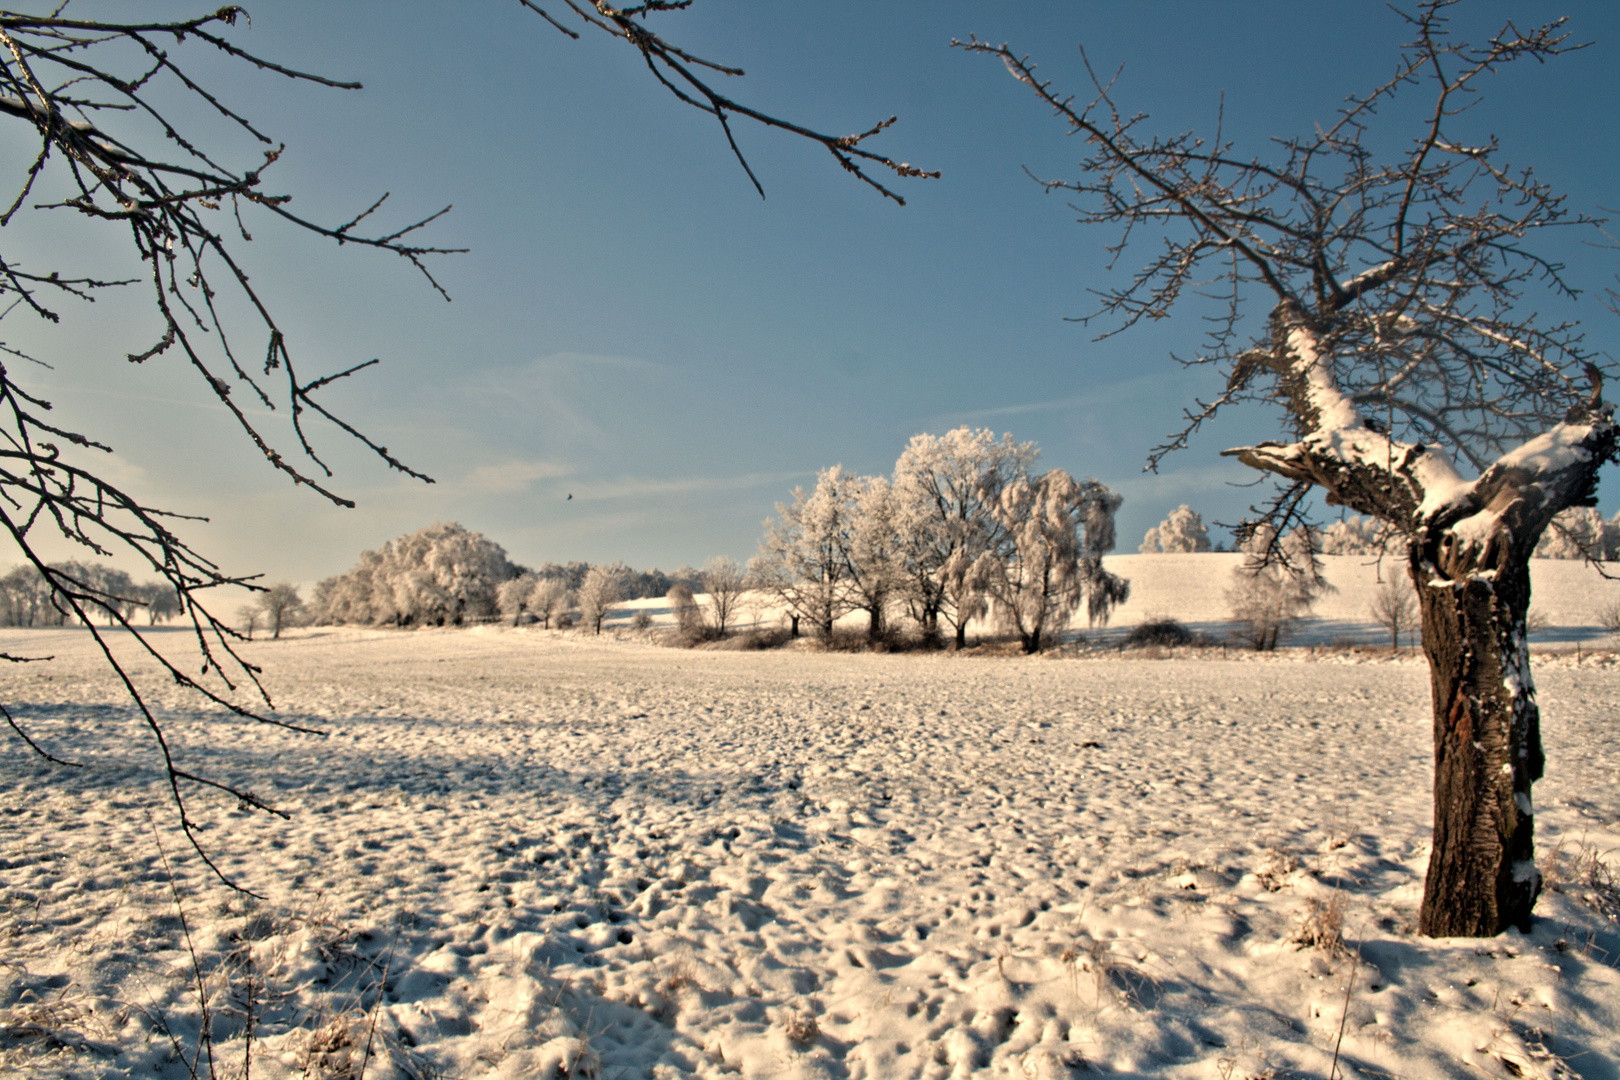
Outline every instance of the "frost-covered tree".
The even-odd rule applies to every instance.
[[[256,597],[256,604],[264,615],[265,623],[272,631],[273,639],[278,639],[282,629],[298,617],[304,607],[304,603],[296,587],[290,583],[283,582],[271,585]]]
[[[344,575],[322,581],[315,590],[315,605],[321,620],[334,623],[459,625],[467,618],[493,615],[497,609],[497,589],[516,572],[500,545],[456,523],[438,523],[385,544],[380,550],[362,552],[359,564]]]
[[[47,568],[50,577],[47,583],[47,601],[66,617],[71,606],[64,601],[65,592],[76,592],[79,596],[78,610],[71,613],[77,620],[89,627],[91,614],[105,617],[109,627],[127,621],[130,615],[143,606],[143,589],[134,582],[127,572],[99,563],[89,563],[76,560],[50,564]]]
[[[532,572],[526,572],[502,582],[498,587],[496,595],[497,605],[502,614],[511,616],[513,627],[518,626],[522,616],[530,607],[530,598],[538,580]]]
[[[1386,543],[1394,539],[1390,535],[1391,530],[1372,516],[1349,515],[1320,531],[1320,548],[1323,555],[1376,555],[1384,553]]]
[[[528,608],[540,619],[542,629],[549,629],[552,620],[569,607],[571,601],[569,589],[561,579],[554,577],[540,577],[533,583],[527,601]]]
[[[1272,651],[1295,623],[1309,614],[1320,594],[1332,588],[1322,576],[1310,530],[1297,528],[1279,541],[1272,526],[1261,524],[1241,546],[1245,559],[1232,570],[1232,581],[1226,595],[1232,620],[1257,651]]]
[[[1095,480],[1076,481],[1064,470],[1052,470],[1037,477],[1019,476],[1003,489],[994,511],[1011,542],[1005,551],[982,554],[973,571],[994,603],[994,615],[1017,634],[1025,653],[1038,652],[1053,633],[1060,633],[1089,590],[1102,589],[1104,608],[1126,592],[1125,583],[1101,570],[1101,554],[1114,546],[1113,517],[1121,497]]]
[[[1594,507],[1570,507],[1555,516],[1537,544],[1533,556],[1539,558],[1613,560],[1620,545],[1620,515],[1613,521],[1606,521]]]
[[[694,643],[704,638],[706,629],[702,613],[691,587],[684,583],[678,583],[671,586],[665,595],[676,623],[678,632],[687,643]]]
[[[503,548],[479,534],[454,523],[438,523],[393,542],[392,560],[387,579],[392,591],[393,606],[405,622],[441,625],[459,625],[467,618],[495,614],[498,584],[512,576],[514,570]]]
[[[849,526],[845,536],[844,555],[847,566],[851,602],[856,609],[866,611],[868,618],[867,641],[875,644],[886,635],[889,609],[908,582],[903,553],[906,547],[906,530],[899,500],[890,481],[883,477],[861,477],[854,479],[850,487]]]
[[[707,561],[702,572],[702,581],[707,600],[707,605],[716,635],[722,638],[736,620],[739,606],[747,584],[745,568],[730,557],[718,556]]]
[[[593,565],[586,573],[576,593],[576,600],[581,612],[581,620],[599,636],[604,619],[613,606],[623,598],[624,576],[623,568],[617,565],[607,566]]]
[[[1008,433],[998,440],[992,431],[963,426],[941,436],[915,435],[894,465],[893,489],[899,512],[907,601],[925,636],[938,637],[941,620],[951,625],[957,648],[964,647],[967,623],[985,613],[983,586],[971,571],[983,554],[1004,549],[1008,533],[995,511],[1006,485],[1027,474],[1039,454],[1033,443],[1016,443]]]
[[[963,47],[992,55],[1059,117],[1086,154],[1077,179],[1048,181],[1047,188],[1067,191],[1082,223],[1117,230],[1116,256],[1151,233],[1147,264],[1103,295],[1097,317],[1116,320],[1109,332],[1168,317],[1179,302],[1220,295],[1192,362],[1220,368],[1222,392],[1190,409],[1184,429],[1149,457],[1155,464],[1231,403],[1256,402],[1283,410],[1286,437],[1227,451],[1281,484],[1267,515],[1286,532],[1321,487],[1329,503],[1378,518],[1407,542],[1407,564],[1420,600],[1424,650],[1430,665],[1435,747],[1433,845],[1418,922],[1423,934],[1488,937],[1514,925],[1527,930],[1541,882],[1535,859],[1532,786],[1544,770],[1540,723],[1526,641],[1531,554],[1555,514],[1593,499],[1601,466],[1616,459],[1620,431],[1601,390],[1615,362],[1583,342],[1580,326],[1525,294],[1542,284],[1568,301],[1578,293],[1541,245],[1551,231],[1592,226],[1529,169],[1506,162],[1479,106],[1481,89],[1514,61],[1547,61],[1574,47],[1561,21],[1522,28],[1514,22],[1478,37],[1450,25],[1451,0],[1421,0],[1403,18],[1410,36],[1391,75],[1303,133],[1254,152],[1191,132],[1155,136],[1146,117],[1116,101],[1113,82],[1073,99],[1038,78],[1027,56],[972,40]]]
[[[849,544],[850,512],[854,479],[839,465],[821,471],[814,489],[794,488],[792,503],[777,503],[777,516],[767,520],[759,554],[749,563],[756,581],[785,605],[797,631],[798,619],[808,621],[822,640],[830,639],[835,621],[853,609],[848,561],[845,554]]]
[[[60,623],[61,615],[50,603],[51,588],[37,568],[29,564],[24,564],[11,569],[0,582],[0,602],[3,606],[0,615],[6,626],[22,627]]]
[[[1198,513],[1191,510],[1189,505],[1183,504],[1174,510],[1158,525],[1148,530],[1139,549],[1141,553],[1189,553],[1210,552],[1211,546],[1207,529]]]

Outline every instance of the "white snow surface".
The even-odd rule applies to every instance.
[[[1608,657],[1555,657],[1538,665],[1550,776],[1536,788],[1547,891],[1532,932],[1483,941],[1421,939],[1413,930],[1428,850],[1430,765],[1427,673],[1420,661],[1314,660],[1302,649],[1271,658],[1141,660],[672,650],[635,639],[489,627],[469,631],[306,630],[252,646],[285,718],[327,730],[320,738],[264,728],[197,703],[138,667],[184,766],[255,790],[291,814],[285,823],[194,792],[191,812],[210,853],[262,901],[220,887],[178,837],[149,740],[82,630],[0,631],[6,653],[56,655],[52,664],[6,665],[0,697],[41,743],[86,767],[52,767],[14,746],[0,772],[0,1065],[36,1076],[186,1077],[200,1022],[193,966],[148,812],[156,824],[215,1013],[217,1075],[244,1075],[243,1014],[254,1013],[251,1076],[351,1076],[386,1077],[1064,1077],[1088,1072],[1210,1078],[1299,1075],[1343,1077],[1612,1076],[1620,1053],[1620,945],[1611,898],[1571,867],[1620,843],[1613,718],[1620,703],[1620,672]],[[1338,911],[1348,951],[1301,944]]]

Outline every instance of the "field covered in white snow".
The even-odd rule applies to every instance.
[[[145,809],[152,807],[211,1003],[217,1074],[366,1077],[918,1077],[1138,1073],[1177,1077],[1329,1076],[1337,1045],[1341,1077],[1616,1076],[1620,1026],[1616,893],[1589,884],[1590,856],[1620,845],[1615,724],[1620,672],[1609,656],[1538,664],[1550,774],[1537,790],[1543,858],[1560,888],[1543,896],[1534,933],[1483,941],[1427,941],[1412,934],[1425,860],[1430,776],[1426,676],[1421,661],[1273,658],[1151,660],[681,651],[636,642],[490,627],[472,631],[313,630],[255,646],[284,717],[326,728],[324,739],[276,731],[207,711],[147,676],[177,750],[191,767],[251,788],[291,812],[284,823],[199,794],[192,810],[210,850],[264,902],[214,884],[176,834],[149,743],[81,630],[1,632],[0,649],[56,653],[56,662],[0,671],[3,700],[42,742],[87,763],[81,771],[45,765],[14,746],[0,775],[0,1063],[34,1075],[186,1077],[200,1022],[191,954]]]

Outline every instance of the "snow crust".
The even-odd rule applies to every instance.
[[[258,903],[218,888],[182,846],[136,721],[80,631],[0,631],[5,652],[56,654],[53,664],[0,669],[0,694],[39,739],[88,763],[82,771],[51,767],[14,750],[0,767],[0,1003],[9,1031],[50,1004],[58,1035],[0,1038],[0,1064],[41,1076],[183,1077],[164,1026],[190,1047],[198,1024],[189,957],[144,811],[152,809],[206,970],[230,956],[262,979],[253,1076],[296,1077],[314,1048],[377,1043],[367,1077],[1065,1077],[1093,1071],[1186,1078],[1328,1074],[1342,1020],[1342,1076],[1556,1075],[1551,1052],[1592,1064],[1620,1059],[1620,938],[1575,888],[1545,894],[1533,932],[1485,942],[1421,940],[1412,931],[1428,850],[1430,765],[1427,675],[1421,665],[1032,659],[674,651],[626,641],[490,627],[479,631],[306,631],[253,646],[286,717],[328,727],[328,739],[289,735],[205,711],[141,669],[179,752],[197,770],[251,786],[293,814],[279,823],[199,795],[192,813],[224,868],[267,897]],[[1542,848],[1620,845],[1613,717],[1620,708],[1620,671],[1591,665],[1540,670],[1550,768],[1539,792]],[[1303,942],[1333,904],[1359,960]],[[242,1061],[241,1017],[218,999],[221,1062]]]

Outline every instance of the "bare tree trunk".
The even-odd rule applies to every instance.
[[[1503,553],[1494,567],[1481,566],[1468,573],[1423,576],[1422,557],[1414,558],[1422,615],[1422,646],[1430,662],[1435,756],[1433,846],[1420,913],[1420,931],[1427,936],[1493,936],[1512,926],[1528,932],[1541,881],[1534,860],[1533,782],[1542,776],[1544,761],[1526,641],[1526,617],[1530,596],[1528,560],[1509,552],[1509,539],[1502,535],[1484,547]],[[1463,545],[1442,543],[1442,551],[1454,551]]]

